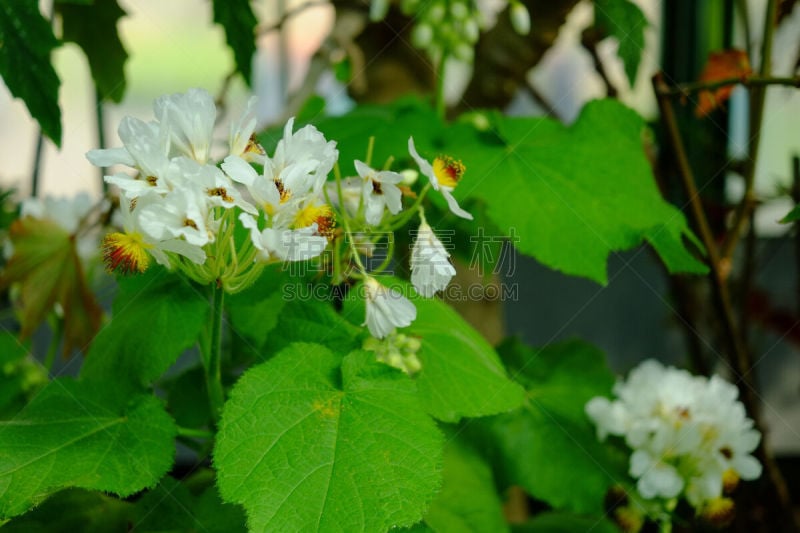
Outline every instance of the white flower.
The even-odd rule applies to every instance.
[[[264,149],[257,141],[254,134],[257,122],[254,113],[257,98],[254,96],[248,100],[247,106],[238,121],[231,123],[229,137],[229,154],[241,157],[247,161],[256,162],[263,162],[263,157],[265,153]]]
[[[128,166],[137,170],[138,174],[132,176],[121,172],[103,177],[107,183],[118,186],[129,197],[136,197],[147,192],[168,192],[172,187],[168,175],[170,161],[168,157],[170,146],[169,134],[158,122],[145,122],[132,117],[124,117],[118,129],[118,134],[123,143],[124,147],[89,151],[86,155],[90,162],[96,166],[105,167],[119,164]]]
[[[356,217],[359,206],[362,200],[362,188],[363,183],[361,179],[354,177],[349,177],[340,181],[340,184],[334,181],[330,181],[326,183],[325,187],[327,195],[333,205],[346,211],[352,217]],[[343,201],[340,201],[339,194],[339,187],[341,189]]]
[[[287,227],[274,227],[260,230],[256,219],[247,213],[241,213],[239,218],[243,226],[250,231],[252,243],[259,250],[261,259],[265,261],[299,261],[308,260],[319,256],[325,249],[328,243],[327,237],[319,234],[317,224],[313,223],[309,226],[298,229],[291,229]]]
[[[367,276],[364,281],[364,285],[366,292],[366,315],[364,323],[368,328],[372,336],[380,339],[385,337],[397,328],[408,326],[416,317],[416,307],[398,291],[381,285],[375,278]]]
[[[463,174],[465,169],[462,163],[446,156],[437,157],[434,161],[433,165],[419,155],[414,144],[413,137],[409,137],[408,148],[410,153],[419,167],[421,172],[429,178],[434,190],[440,191],[445,199],[451,212],[457,216],[470,220],[474,217],[459,206],[457,201],[452,194],[452,192]]]
[[[747,418],[743,405],[736,400],[738,393],[735,387],[717,376],[707,379],[671,367],[667,368],[654,360],[646,360],[632,371],[627,381],[618,381],[613,391],[617,399],[593,398],[586,404],[585,411],[596,425],[599,439],[609,434],[621,436],[633,451],[630,460],[630,474],[637,479],[637,489],[644,498],[673,498],[683,494],[691,505],[699,509],[707,502],[719,498],[722,494],[724,474],[732,472],[741,479],[756,479],[761,473],[761,466],[751,454],[758,445],[760,434],[753,427],[753,421]]]
[[[147,195],[148,202],[137,209],[139,226],[152,238],[161,241],[183,237],[189,244],[201,247],[213,240],[213,234],[207,227],[207,219],[209,215],[204,200],[197,191],[189,188],[175,189],[165,196]]]
[[[384,205],[392,215],[398,213],[402,207],[402,193],[396,184],[402,182],[403,178],[401,174],[390,171],[377,171],[360,161],[355,159],[354,163],[357,172],[363,181],[362,190],[362,195],[365,205],[365,219],[369,225],[378,225],[383,217]]]
[[[157,195],[146,195],[133,200],[120,197],[120,210],[121,224],[124,232],[111,233],[104,238],[102,247],[105,261],[108,271],[119,270],[126,272],[144,272],[149,264],[149,255],[153,256],[160,265],[170,268],[171,264],[168,253],[173,253],[184,257],[197,264],[203,264],[206,259],[206,255],[202,248],[179,238],[169,238],[162,240],[152,237],[141,227],[139,216],[142,210],[146,209],[151,202],[158,201]]]
[[[418,228],[417,237],[413,245],[410,263],[411,269],[411,281],[418,293],[426,297],[432,297],[437,291],[445,289],[456,272],[449,260],[449,254],[428,224],[423,220]]]
[[[169,133],[174,155],[184,155],[193,159],[202,165],[209,161],[214,125],[216,117],[216,107],[212,96],[206,90],[193,88],[184,93],[163,96],[157,99],[154,104],[154,111],[163,128]]]
[[[314,126],[308,125],[293,133],[294,118],[290,118],[285,126],[283,138],[278,142],[273,158],[265,157],[264,168],[264,176],[270,176],[281,181],[284,186],[296,194],[302,195],[309,191],[320,192],[338,157],[338,152],[335,141],[327,141],[323,135]],[[298,165],[290,171],[286,170]]]
[[[257,214],[256,208],[242,198],[241,194],[229,177],[214,165],[200,165],[193,160],[185,157],[179,157],[172,160],[170,174],[180,175],[184,183],[184,187],[192,188],[201,192],[206,198],[206,203],[211,207],[223,207],[229,209],[236,206],[246,212]]]

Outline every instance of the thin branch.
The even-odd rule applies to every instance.
[[[759,151],[766,93],[766,85],[752,87],[750,94],[749,141],[748,157],[746,161],[744,178],[745,184],[745,193],[735,212],[731,228],[727,233],[720,252],[724,258],[732,257],[742,230],[749,222],[756,204],[754,193],[754,186],[756,166]],[[777,10],[777,0],[768,0],[765,17],[761,54],[761,62],[759,72],[761,78],[769,78],[771,71],[771,63],[775,21]]]
[[[692,169],[689,163],[670,99],[662,93],[666,86],[662,73],[657,73],[652,80],[661,114],[678,166],[686,193],[689,199],[696,225],[708,254],[714,299],[723,328],[723,336],[729,346],[729,364],[734,374],[741,399],[749,416],[753,419],[755,427],[765,436],[763,424],[761,420],[759,399],[756,393],[755,375],[751,357],[735,319],[729,290],[726,279],[728,270],[716,246],[701,204]],[[793,514],[792,503],[785,480],[773,456],[765,444],[766,439],[762,438],[755,453],[763,465],[775,495],[783,520],[797,526],[797,519]]]
[[[736,0],[736,8],[739,12],[741,19],[744,33],[745,47],[748,57],[752,63],[752,50],[751,33],[749,13],[748,4],[747,0]]]
[[[749,75],[738,76],[712,81],[687,83],[662,87],[657,94],[661,96],[676,96],[687,97],[694,93],[707,90],[711,91],[718,88],[730,85],[740,84],[748,88],[765,87],[770,85],[781,86],[787,86],[800,88],[800,76],[790,77],[776,77]]]
[[[41,171],[41,165],[43,153],[44,135],[42,130],[40,127],[37,137],[34,156],[33,165],[31,176],[31,197],[37,197],[39,193],[39,187]]]
[[[100,149],[106,149],[104,110],[102,96],[96,86],[95,89],[95,111],[98,147]],[[100,182],[104,196],[108,191],[108,185],[104,179],[107,170],[104,166],[99,168]]]

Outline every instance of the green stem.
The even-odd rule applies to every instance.
[[[204,364],[205,375],[212,417],[214,421],[218,421],[224,400],[224,394],[221,379],[221,357],[222,323],[224,304],[224,290],[220,284],[213,284],[211,307],[211,337]]]
[[[211,439],[215,436],[213,433],[207,430],[203,430],[183,427],[181,426],[177,426],[177,435],[185,437],[205,439]]]
[[[397,218],[390,222],[390,228],[393,232],[401,228],[414,216],[418,213],[418,210],[422,203],[425,197],[432,187],[431,183],[429,181],[423,188],[414,203],[407,209],[397,215]]]

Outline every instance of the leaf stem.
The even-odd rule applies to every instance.
[[[177,426],[177,435],[180,436],[193,438],[206,439],[211,439],[215,436],[211,431],[198,429],[188,428],[180,426]]]
[[[221,379],[221,358],[224,299],[224,290],[221,283],[212,284],[211,310],[211,336],[209,348],[204,363],[206,382],[211,410],[212,419],[217,423],[224,401],[224,394]]]

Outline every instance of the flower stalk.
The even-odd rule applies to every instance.
[[[212,286],[211,305],[211,339],[203,358],[204,369],[212,419],[215,423],[218,421],[224,401],[224,393],[221,380],[221,365],[223,314],[224,308],[224,290],[221,283],[216,283]]]

